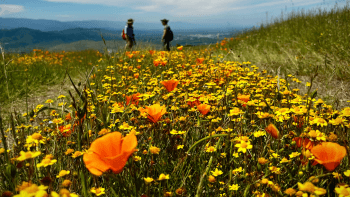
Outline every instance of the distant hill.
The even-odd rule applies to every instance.
[[[23,27],[43,31],[58,31],[75,28],[94,28],[110,30],[119,30],[123,28],[126,24],[126,22],[116,21],[103,21],[95,20],[77,21],[63,22],[55,20],[36,19],[14,18],[4,18],[0,17],[0,29],[10,29],[19,28]],[[196,30],[200,31],[209,30],[224,31],[222,30],[228,31],[236,29],[243,29],[239,26],[234,26],[230,27],[217,24],[207,24],[203,26],[203,24],[198,24],[183,22],[176,22],[170,21],[169,24],[173,30],[181,32],[191,31]],[[157,30],[164,29],[159,19],[152,23],[140,22],[135,20],[134,25],[136,29],[141,30]]]
[[[117,36],[117,32],[113,31],[94,29],[89,29],[77,28],[60,31],[54,31],[44,32],[37,30],[26,28],[17,28],[15,29],[9,29],[0,30],[0,41],[4,46],[6,50],[11,51],[18,50],[23,51],[27,51],[39,46],[46,48],[51,47],[55,45],[74,42],[83,40],[100,41],[102,40],[100,35],[102,34],[106,40],[110,40],[114,39],[117,40],[121,40],[121,38]]]
[[[25,52],[31,51],[34,48],[46,49],[51,48],[56,45],[66,44],[84,40],[95,41],[101,41],[101,33],[105,40],[113,40],[122,41],[120,34],[126,23],[118,21],[102,21],[94,20],[80,21],[62,22],[54,20],[15,18],[4,18],[0,17],[0,42],[7,51],[18,52],[18,51]],[[195,24],[183,22],[174,22],[170,21],[169,24],[174,34],[174,40],[172,43],[174,46],[178,44],[182,45],[191,44],[189,45],[207,44],[216,42],[216,34],[221,33],[221,37],[225,34],[240,31],[244,28],[240,27],[221,27],[217,24],[208,24],[204,26],[201,24]],[[160,39],[162,35],[163,26],[160,21],[152,23],[142,23],[135,20],[134,27],[134,32],[138,40],[144,42],[160,44]]]
[[[0,39],[2,43],[8,43],[10,48],[14,48],[21,47],[37,43],[44,42],[60,41],[61,42],[71,42],[75,40],[75,38],[57,33],[48,32],[44,32],[27,28],[19,28],[15,29],[5,30],[0,30]]]
[[[63,22],[52,20],[39,19],[39,20],[32,19],[18,18],[4,18],[0,17],[0,29],[8,29],[21,28],[21,27],[33,29],[43,31],[51,31],[68,29],[78,27],[75,25]]]

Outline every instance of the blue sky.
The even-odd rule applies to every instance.
[[[271,18],[280,18],[282,10],[286,14],[299,9],[303,9],[308,10],[320,8],[329,10],[334,7],[337,1],[338,8],[345,6],[348,0],[243,0],[152,0],[57,0],[0,0],[0,17],[13,18],[48,19],[62,21],[96,20],[125,21],[129,18],[133,18],[137,22],[157,22],[161,19],[166,18],[171,21],[197,23],[197,24],[218,23],[227,27],[260,25],[262,22],[271,21]]]

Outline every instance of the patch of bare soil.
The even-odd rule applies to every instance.
[[[51,86],[42,86],[39,90],[28,95],[28,98],[24,97],[21,99],[17,99],[13,100],[10,104],[8,104],[3,108],[2,109],[3,114],[6,116],[6,114],[10,113],[15,111],[21,114],[26,113],[27,111],[27,103],[28,105],[28,110],[34,109],[38,104],[48,105],[49,104],[45,104],[46,100],[51,99],[55,101],[59,95],[64,95],[69,98],[70,98],[68,91],[70,91],[74,94],[74,88],[68,77],[65,77],[65,78],[60,84]],[[86,80],[81,77],[76,77],[73,81],[76,85],[80,82],[83,84]],[[54,107],[58,107],[58,103],[56,102],[55,102],[53,106]],[[68,102],[67,105],[69,105]]]
[[[17,99],[13,100],[11,103],[1,107],[1,115],[3,119],[3,124],[4,130],[10,128],[9,121],[10,114],[15,112],[20,115],[27,113],[27,103],[28,105],[28,110],[29,112],[37,106],[37,105],[42,104],[45,106],[49,106],[45,102],[49,99],[56,101],[59,95],[65,95],[68,99],[65,100],[71,100],[70,96],[68,92],[69,90],[75,96],[75,91],[73,86],[67,75],[63,81],[59,84],[51,86],[43,86],[35,92],[30,93],[27,98]],[[5,134],[7,137],[7,142],[10,149],[11,149],[14,139],[10,132]],[[85,79],[82,77],[76,77],[72,79],[76,86],[80,81],[82,85],[85,83]],[[52,107],[58,108],[58,102],[54,102],[54,106],[53,104]],[[79,90],[82,90],[83,86],[77,86]],[[68,101],[66,106],[67,108],[70,104]],[[0,143],[0,147],[3,147],[2,143]],[[0,134],[0,140],[2,137],[1,132]],[[38,126],[34,124],[33,126]]]
[[[346,107],[350,107],[349,99],[350,101],[350,81],[336,79],[335,77],[330,76],[326,76],[323,74],[319,74],[313,81],[310,93],[317,89],[316,101],[320,98],[328,105],[332,105],[334,109],[341,110]],[[311,82],[310,76],[294,76],[302,82],[297,84],[291,80],[288,81],[291,85],[291,88],[296,88],[300,89],[299,94],[303,95],[307,93],[309,87],[305,86],[306,82]],[[268,71],[275,76],[278,74],[272,70]],[[279,76],[284,79],[284,76]]]

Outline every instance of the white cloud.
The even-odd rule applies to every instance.
[[[130,1],[116,0],[98,0],[100,1],[92,0],[43,0],[45,1],[52,2],[65,3],[69,3],[86,4],[95,4],[111,6],[124,6],[130,4],[141,4],[145,1],[139,0]]]
[[[111,6],[124,7],[128,7],[134,9],[150,12],[155,12],[181,16],[191,15],[189,16],[201,15],[205,15],[218,14],[223,11],[228,11],[228,8],[236,6],[241,1],[237,0],[217,0],[215,1],[209,0],[150,0],[146,1],[142,0],[131,0],[127,1],[123,0],[98,0],[100,1],[92,0],[46,0],[44,1],[53,2],[69,3],[86,4],[95,4]]]
[[[309,1],[301,0],[293,0],[295,1],[286,2],[286,0],[282,1],[274,1],[268,2],[252,5],[239,7],[231,8],[231,10],[243,10],[243,9],[247,10],[257,8],[258,8],[270,7],[275,6],[272,8],[277,9],[281,8],[287,5],[291,5],[292,2],[295,7],[309,5],[320,3],[324,2],[322,1],[324,0],[307,0]],[[268,11],[267,9],[263,9],[260,11]],[[280,7],[276,7],[279,5],[280,5]]]
[[[16,13],[24,11],[24,7],[20,5],[3,4],[2,4],[0,4],[0,16],[7,15],[9,14]]]
[[[145,6],[142,6],[136,7],[136,9],[144,11],[152,12],[157,11],[159,10],[159,6],[157,5],[149,5]]]
[[[201,17],[217,15],[228,13],[240,11],[240,14],[252,14],[258,12],[264,12],[268,11],[272,9],[280,9],[293,4],[294,7],[309,5],[323,2],[323,0],[277,0],[272,0],[266,1],[263,3],[256,4],[256,0],[247,0],[243,1],[239,0],[169,0],[131,0],[127,1],[123,0],[98,0],[100,1],[92,0],[44,0],[51,2],[73,3],[84,4],[94,4],[110,6],[123,7],[129,7],[129,8],[147,12],[152,12],[164,14],[168,14],[174,17]]]

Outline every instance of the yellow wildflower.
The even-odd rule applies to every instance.
[[[161,173],[158,179],[159,180],[168,180],[169,178],[169,174],[166,175],[162,173],[162,175]]]
[[[246,143],[248,142],[241,141],[241,143],[239,144],[237,144],[234,146],[239,148],[238,151],[239,152],[241,152],[246,153],[247,149],[252,149],[253,146],[249,143],[251,142]]]
[[[45,158],[40,162],[42,163],[37,164],[37,165],[38,168],[42,167],[46,167],[50,165],[52,165],[58,161],[56,159],[52,160],[53,156],[54,155],[48,154],[50,155],[46,155]]]
[[[161,149],[157,147],[153,146],[152,145],[149,149],[152,154],[159,154],[159,153]]]
[[[90,190],[90,192],[96,194],[94,195],[99,196],[105,194],[105,188],[100,187],[98,188],[92,187]]]
[[[61,170],[57,176],[55,177],[59,178],[69,174],[70,172],[71,171]]]
[[[147,183],[150,183],[154,181],[154,179],[149,177],[145,178],[144,177],[144,181]]]
[[[234,184],[229,186],[229,190],[234,190],[234,191],[238,190],[239,187],[238,184]]]
[[[211,171],[212,175],[215,176],[215,177],[220,175],[224,173],[220,170],[219,171],[216,167],[215,171]]]
[[[22,151],[21,150],[20,155],[17,159],[19,161],[25,161],[23,160],[34,158],[40,155],[41,153],[40,151],[34,152],[29,151],[27,152]]]

